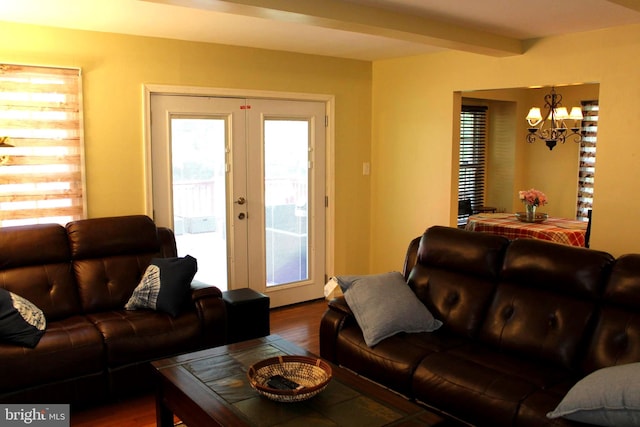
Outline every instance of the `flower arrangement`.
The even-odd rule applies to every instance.
[[[525,205],[536,206],[544,205],[547,203],[547,199],[546,195],[542,192],[538,190],[532,188],[532,189],[524,191],[519,191],[519,198]]]

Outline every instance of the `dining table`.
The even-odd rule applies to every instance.
[[[523,221],[514,213],[479,213],[469,217],[465,228],[466,230],[496,234],[504,236],[512,240],[519,238],[531,238],[545,240],[567,245],[585,247],[587,222],[563,218],[549,216],[542,221],[534,222],[527,222]]]

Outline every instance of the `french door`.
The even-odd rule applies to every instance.
[[[325,271],[325,107],[323,102],[230,98],[199,96],[151,94],[151,136],[152,190],[154,219],[158,225],[167,226],[174,230],[180,256],[191,255],[198,259],[198,280],[215,285],[224,290],[248,287],[268,294],[274,307],[322,297]]]

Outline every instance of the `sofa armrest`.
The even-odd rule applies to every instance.
[[[345,296],[339,296],[329,301],[328,305],[330,309],[340,312],[347,316],[353,316],[353,314],[344,297]]]
[[[343,295],[329,301],[328,308],[321,319],[320,330],[320,356],[332,362],[337,362],[335,348],[336,342],[339,332],[342,328],[346,320],[353,315]]]
[[[192,287],[192,298],[201,323],[202,333],[202,347],[205,348],[219,346],[227,343],[227,317],[226,306],[222,297],[222,293],[219,288],[193,280]]]
[[[191,283],[192,298],[194,302],[195,301],[200,298],[211,296],[215,297],[222,298],[222,291],[217,287],[194,279]]]

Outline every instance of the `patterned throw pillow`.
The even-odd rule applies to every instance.
[[[125,310],[132,310],[146,308],[165,312],[174,317],[180,314],[188,305],[191,295],[190,290],[191,282],[197,271],[197,260],[193,257],[188,255],[183,258],[178,257],[172,258],[158,258],[152,259],[151,263],[146,270],[140,282],[125,306]]]
[[[46,320],[42,311],[32,303],[24,298],[3,288],[0,288],[0,341],[7,342],[28,347],[33,348],[37,345],[45,331],[46,325]]]

